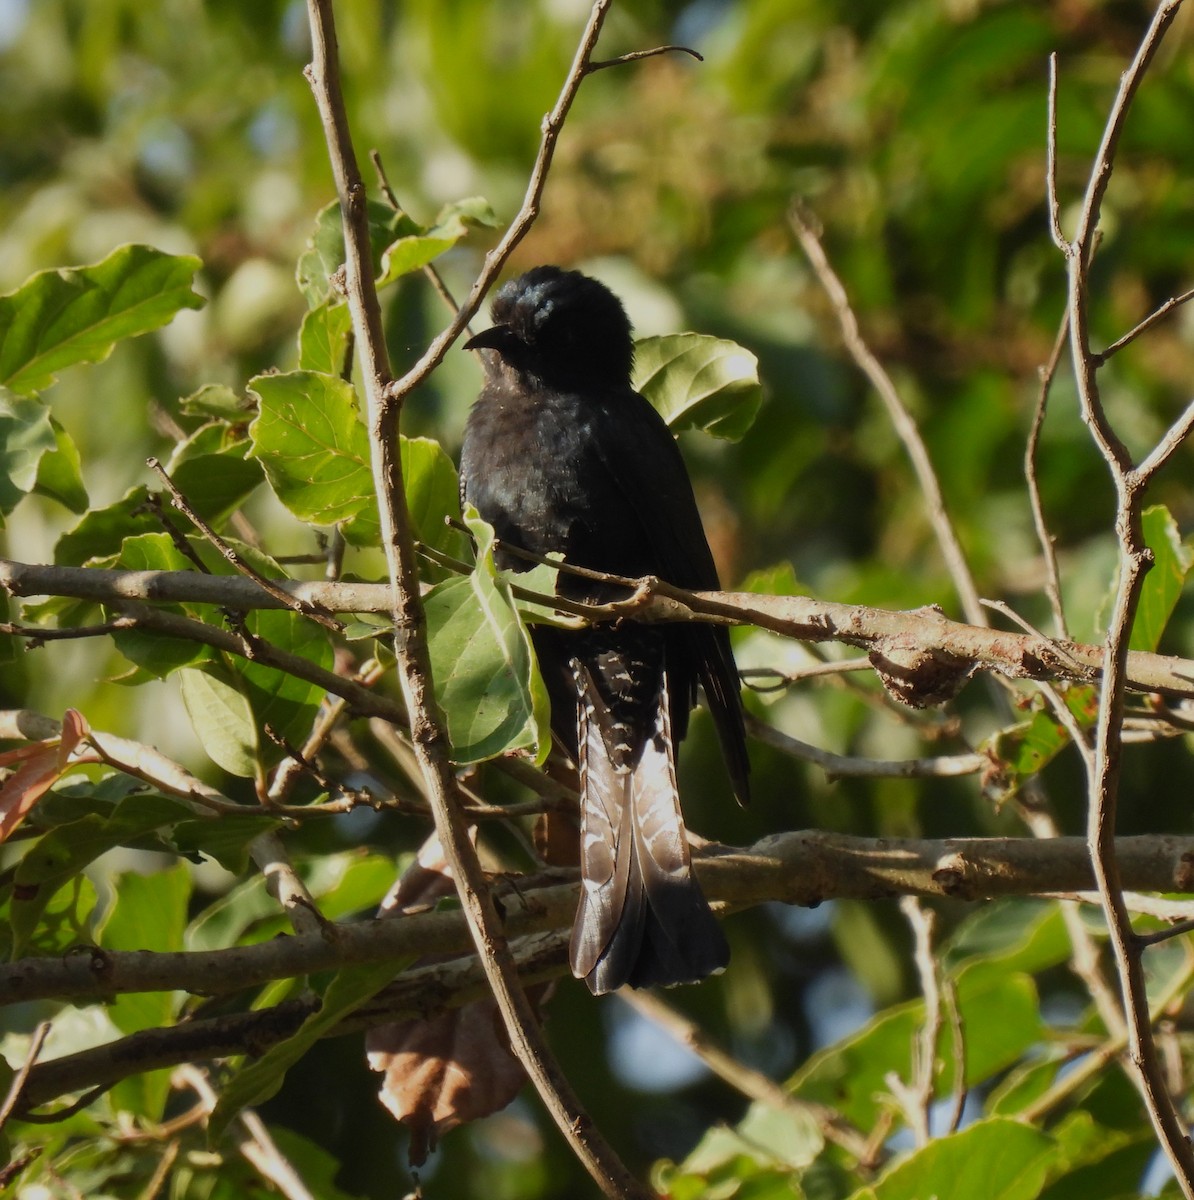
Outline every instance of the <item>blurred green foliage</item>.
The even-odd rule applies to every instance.
[[[665,56],[597,73],[585,82],[558,149],[540,218],[510,268],[552,261],[598,273],[623,296],[641,336],[698,330],[757,354],[765,399],[737,442],[682,436],[725,584],[896,608],[958,605],[903,449],[873,394],[842,352],[832,311],[786,225],[794,195],[812,208],[868,338],[919,422],[980,591],[1052,630],[1022,466],[1026,434],[1065,301],[1064,263],[1049,238],[1045,192],[1046,56],[1058,53],[1058,179],[1063,225],[1070,226],[1112,94],[1152,9],[1132,0],[882,0],[649,0],[614,6],[598,58],[680,40],[705,57]],[[113,345],[27,384],[43,397],[0,396],[5,554],[26,561],[175,567],[179,552],[144,506],[152,453],[232,537],[238,510],[262,536],[259,570],[313,549],[322,500],[284,480],[294,437],[314,434],[309,383],[349,413],[355,400],[338,376],[349,333],[328,281],[338,261],[330,168],[307,82],[306,10],[295,0],[0,0],[0,291],[14,291],[38,270],[104,262],[127,242],[198,260],[202,310],[176,295],[163,331]],[[1137,1097],[1116,1068],[1105,1070],[1035,1129],[1007,1121],[1054,1081],[1065,1046],[1101,1032],[1087,995],[1064,966],[1070,950],[1054,906],[1028,902],[940,913],[967,1038],[968,1125],[872,1186],[816,1129],[785,1125],[684,1062],[670,1063],[659,1035],[638,1055],[639,1019],[566,983],[550,1008],[551,1041],[595,1118],[633,1165],[680,1196],[944,1196],[968,1170],[1009,1197],[1138,1195],[1153,1147]],[[544,114],[556,98],[588,8],[580,0],[344,0],[336,6],[346,97],[359,155],[376,148],[405,213],[376,212],[390,242],[385,330],[396,369],[413,361],[446,318],[442,302],[413,270],[432,254],[453,293],[463,296],[495,236],[477,195],[508,221],[522,197]],[[731,918],[732,969],[674,1001],[740,1058],[874,1131],[886,1071],[904,1072],[922,1015],[905,926],[893,905],[835,904],[814,914],[761,910]],[[112,778],[54,789],[31,825],[71,869],[33,925],[7,928],[55,952],[90,936],[109,946],[226,945],[275,935],[281,925],[244,860],[258,817],[226,830],[218,848],[163,808],[139,825]],[[62,642],[0,664],[3,706],[84,711],[93,726],[154,743],[246,802],[252,774],[281,753],[261,732],[264,716],[300,740],[319,695],[265,667],[235,675],[206,650],[126,636],[122,642]],[[1090,320],[1103,345],[1193,282],[1194,60],[1188,11],[1182,12],[1138,96],[1104,206]],[[753,808],[732,806],[706,721],[696,718],[681,767],[691,827],[729,844],[804,825],[875,835],[1023,834],[1013,800],[999,804],[973,780],[836,780],[756,745]],[[283,1150],[317,1196],[391,1196],[409,1184],[403,1135],[377,1103],[358,1038],[316,1043],[262,1110]],[[872,682],[846,675],[750,696],[751,709],[790,734],[837,752],[892,759],[969,748],[1013,722],[977,684],[944,714],[895,711]],[[1113,493],[1062,368],[1054,385],[1038,457],[1042,502],[1057,545],[1070,634],[1096,641],[1114,576]],[[113,1139],[118,1120],[154,1123],[167,1110],[167,1081],[148,1075],[54,1127],[9,1126],[7,1151],[46,1147],[27,1172],[48,1194],[142,1195],[167,1144]],[[499,1116],[452,1134],[422,1175],[427,1195],[534,1199],[588,1194],[565,1148],[529,1096]],[[1134,453],[1147,452],[1189,399],[1194,369],[1194,314],[1181,308],[1106,365],[1100,377],[1109,414]],[[413,818],[356,816],[287,835],[327,914],[372,907],[388,886],[378,856],[417,847],[427,827]],[[1194,655],[1194,610],[1184,593],[1194,501],[1184,450],[1154,485],[1152,531],[1164,563],[1134,644]],[[404,447],[427,519],[452,505],[442,452],[453,456],[479,371],[455,350],[404,413]],[[1085,809],[1077,757],[1025,690],[1014,728],[989,743],[1003,760],[1005,793],[1038,771],[1066,832],[1081,830]],[[1120,830],[1189,832],[1193,774],[1184,738],[1127,751]],[[353,471],[346,570],[380,579],[361,429],[341,423],[323,446],[323,467]],[[182,998],[56,1010],[50,1055],[178,1017]],[[256,1177],[225,1141],[216,1160],[195,1135],[169,1170],[171,1197],[244,1196]],[[735,634],[741,666],[789,672],[810,661],[802,647],[746,629]],[[255,631],[326,666],[332,643],[289,614],[258,614]],[[336,774],[382,792],[407,785],[363,730],[361,760],[332,758]],[[19,1063],[25,1033],[49,1008],[17,1013],[5,1057]],[[24,616],[76,620],[79,608],[52,601]],[[200,847],[233,873],[180,866]],[[1157,958],[1154,976],[1183,984],[1184,962]],[[1082,720],[1092,696],[1075,688],[1067,700]],[[513,793],[483,772],[493,799]]]

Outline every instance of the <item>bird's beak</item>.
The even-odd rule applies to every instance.
[[[497,324],[479,333],[464,344],[464,350],[492,349],[502,353],[512,347],[517,341],[517,337],[508,325],[502,324]]]

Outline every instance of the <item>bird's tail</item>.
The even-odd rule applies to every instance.
[[[730,950],[692,870],[678,794],[666,673],[661,672],[654,705],[654,723],[646,737],[635,738],[628,722],[617,719],[586,667],[574,661],[579,697],[578,755],[582,798],[581,862],[582,892],[570,943],[571,970],[597,995],[627,984],[634,987],[695,982],[726,967]]]

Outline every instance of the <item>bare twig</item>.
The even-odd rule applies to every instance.
[[[700,1026],[667,1002],[654,991],[624,989],[617,993],[620,1000],[662,1029],[678,1042],[693,1052],[717,1076],[746,1097],[777,1109],[812,1117],[827,1140],[839,1146],[861,1163],[868,1158],[867,1141],[831,1107],[801,1099],[791,1094],[767,1076],[736,1059],[713,1041]]]
[[[953,1066],[952,1097],[946,1133],[951,1134],[957,1131],[963,1118],[968,1091],[966,1081],[966,1052],[963,1021],[955,981],[949,974],[943,974],[942,987],[950,1029]]]
[[[892,1072],[887,1078],[888,1086],[903,1110],[918,1146],[927,1145],[932,1136],[930,1124],[937,1064],[937,1044],[942,1026],[942,1009],[941,994],[933,945],[935,914],[923,906],[915,896],[901,897],[900,907],[911,927],[914,938],[914,957],[924,1002],[924,1020],[913,1048],[910,1081],[905,1082]]]
[[[1101,366],[1120,350],[1142,335],[1176,308],[1194,299],[1194,288],[1177,295],[1172,296],[1130,330],[1101,352],[1096,352],[1092,356],[1096,364]]]
[[[1046,145],[1046,186],[1051,235],[1056,246],[1064,253],[1068,253],[1068,243],[1061,226],[1057,178],[1057,109],[1058,63],[1056,52],[1050,54],[1048,61],[1049,76],[1048,87]]]
[[[900,760],[876,760],[836,754],[800,741],[748,713],[746,719],[747,731],[756,739],[795,758],[812,763],[823,769],[830,780],[845,777],[896,778],[953,777],[979,773],[991,766],[991,760],[985,755],[973,753]]]
[[[158,460],[151,456],[146,463],[158,476],[171,495],[174,507],[181,511],[229,564],[285,606],[335,632],[343,631],[343,624],[321,608],[293,596],[256,570],[201,517],[175,484]]]
[[[526,235],[539,214],[543,193],[559,136],[588,70],[591,57],[612,0],[596,0],[556,104],[543,120],[540,146],[520,209],[495,247],[486,254],[482,270],[453,319],[406,374],[386,387],[386,397],[400,402],[434,370],[478,310],[487,293],[513,251]]]
[[[1127,1024],[1127,1050],[1132,1072],[1160,1142],[1187,1200],[1194,1200],[1194,1151],[1168,1091],[1154,1041],[1141,959],[1122,894],[1123,882],[1116,851],[1115,830],[1120,770],[1128,640],[1145,575],[1152,561],[1144,540],[1141,517],[1146,484],[1189,432],[1194,416],[1189,409],[1140,468],[1134,467],[1131,455],[1103,409],[1097,380],[1098,360],[1091,350],[1089,324],[1089,265],[1101,209],[1130,105],[1169,25],[1175,17],[1182,0],[1164,0],[1158,6],[1133,59],[1122,76],[1089,177],[1073,241],[1062,246],[1068,264],[1070,343],[1082,417],[1108,466],[1116,489],[1116,530],[1120,548],[1119,578],[1106,640],[1094,763],[1088,774],[1090,797],[1087,832],[1099,894],[1108,926]]]
[[[652,57],[675,53],[685,54],[700,62],[704,62],[704,57],[697,51],[686,46],[674,44],[668,44],[644,50],[627,53],[612,59],[590,62],[585,70],[588,75],[604,69],[643,60]]]
[[[945,506],[939,483],[916,424],[903,402],[891,378],[864,340],[844,286],[830,263],[822,245],[814,220],[799,201],[789,206],[789,221],[818,279],[829,298],[837,317],[844,344],[858,366],[878,393],[910,460],[925,501],[930,522],[967,620],[974,625],[985,626],[987,622],[972,575]]]
[[[1052,383],[1068,341],[1068,311],[1060,325],[1048,360],[1040,371],[1040,383],[1037,400],[1025,449],[1024,466],[1034,524],[1046,571],[1044,590],[1051,606],[1056,636],[1067,639],[1069,635],[1061,595],[1060,576],[1054,539],[1049,531],[1043,508],[1036,467],[1038,449]]]
[[[51,1028],[51,1023],[46,1020],[37,1025],[32,1035],[29,1048],[21,1065],[13,1077],[4,1100],[0,1105],[0,1130],[2,1130],[12,1114],[19,1106],[30,1073],[38,1059]]]

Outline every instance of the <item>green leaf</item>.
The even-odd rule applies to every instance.
[[[437,584],[424,599],[436,696],[445,716],[456,763],[479,762],[511,749],[535,746],[543,757],[550,746],[547,698],[528,637],[511,596],[509,582],[495,567],[492,554],[493,532],[470,508],[465,520],[477,539],[477,559],[473,574]]]
[[[177,951],[183,948],[182,938],[191,891],[191,874],[185,863],[177,863],[170,869],[149,874],[128,871],[117,877],[114,887],[116,902],[97,934],[98,943],[106,949],[119,950]],[[169,991],[122,994],[107,1006],[109,1014],[121,1032],[129,1033],[166,1024],[173,1018],[178,1002]]]
[[[168,467],[172,480],[196,512],[214,526],[221,526],[229,515],[240,507],[263,481],[262,466],[248,458],[250,443],[246,440],[229,440],[227,427],[222,424],[205,427],[177,448]]]
[[[318,525],[331,525],[350,520],[375,505],[367,432],[360,419],[356,395],[352,385],[335,376],[307,371],[258,376],[248,385],[259,399],[259,414],[250,426],[251,456],[259,460],[277,497],[299,520]]]
[[[912,1044],[924,1023],[923,1001],[915,1000],[884,1010],[853,1035],[815,1054],[790,1081],[788,1089],[801,1098],[829,1104],[859,1128],[871,1128],[878,1117],[881,1096],[887,1091],[886,1075],[893,1071],[907,1080],[912,1062]],[[1006,971],[1001,964],[978,961],[964,967],[956,976],[956,988],[965,1037],[965,1081],[969,1088],[977,1085],[1010,1066],[1043,1035],[1034,982],[1027,974]],[[947,1095],[952,1083],[954,1064],[947,1030],[942,1030],[937,1053],[945,1065],[935,1081],[938,1095]]]
[[[997,962],[1006,970],[1034,974],[1065,962],[1073,950],[1057,902],[1027,898],[1016,898],[986,903],[973,912],[952,935],[938,956],[950,970],[975,959]]]
[[[1031,717],[994,734],[982,747],[998,760],[1005,773],[1012,777],[1012,783],[1038,773],[1070,743],[1070,734],[1042,699],[1034,699]],[[1090,685],[1059,685],[1059,690],[1071,712],[1083,728],[1090,728],[1097,715],[1098,693]]]
[[[55,546],[54,561],[57,565],[82,565],[94,559],[107,557],[119,553],[126,538],[144,533],[156,533],[161,531],[161,524],[148,508],[148,490],[140,485],[127,492],[123,498],[105,507],[87,512],[73,528],[59,538]]]
[[[158,631],[120,630],[113,634],[113,642],[120,653],[136,666],[157,678],[164,678],[175,670],[213,661],[216,657],[210,648],[201,644],[164,636]],[[167,533],[142,533],[125,539],[118,556],[109,562],[111,566],[134,571],[194,571],[194,563],[183,555]],[[162,605],[163,609],[179,614],[194,614],[196,606]]]
[[[674,431],[697,428],[721,438],[738,441],[751,427],[762,401],[756,356],[734,342],[700,334],[686,333],[641,339],[635,344],[635,387],[654,405]]]
[[[195,732],[208,755],[218,766],[235,776],[252,778],[256,771],[258,744],[257,730],[250,705],[244,694],[233,685],[217,667],[211,665],[205,669],[187,668],[179,672],[182,699]]]
[[[56,372],[76,363],[103,361],[117,342],[161,327],[183,308],[200,308],[205,302],[190,286],[201,261],[191,256],[173,256],[144,245],[126,245],[95,265],[38,272],[13,293],[0,297],[0,382],[27,396],[53,383]]]
[[[474,225],[495,226],[497,222],[492,210],[484,199],[476,197],[445,206],[431,227],[410,232],[390,243],[382,253],[377,287],[386,286],[402,276],[421,269],[457,243]]]
[[[850,1200],[926,1200],[930,1197],[981,1197],[985,1200],[1036,1200],[1057,1149],[1055,1141],[1047,1135],[1016,1120],[993,1118],[975,1123],[957,1134],[937,1139],[888,1170],[875,1185],[858,1190]]]
[[[346,301],[330,298],[306,312],[301,325],[298,340],[298,365],[300,369],[342,377],[345,373],[346,357],[351,338],[352,328],[351,317]]]
[[[80,455],[74,441],[58,421],[51,417],[51,423],[55,439],[55,448],[44,454],[39,463],[34,491],[39,494],[55,500],[72,512],[80,514],[88,509],[89,499],[82,476]]]
[[[333,291],[331,279],[345,262],[342,221],[338,202],[333,201],[319,211],[307,248],[299,258],[296,271],[296,280],[310,309],[323,303]],[[371,199],[366,202],[375,277],[379,269],[382,250],[401,228],[417,228],[410,220],[387,204]]]
[[[180,400],[180,411],[186,415],[236,422],[246,421],[251,414],[249,405],[245,397],[239,395],[229,386],[217,384],[208,384]]]
[[[1186,577],[1194,563],[1194,548],[1182,541],[1176,521],[1164,505],[1156,505],[1145,510],[1142,517],[1145,541],[1153,555],[1154,562],[1144,579],[1130,637],[1129,649],[1155,651],[1183,589]]]
[[[105,803],[96,803],[96,810],[78,819],[52,828],[27,852],[14,869],[16,892],[12,907],[12,921],[16,954],[39,940],[37,926],[58,890],[76,879],[85,867],[111,848],[128,843],[191,814],[190,808],[178,800],[158,795],[130,795],[113,807]]]
[[[282,823],[276,818],[256,812],[234,813],[223,812],[218,818],[197,818],[177,823],[168,842],[178,853],[191,858],[202,855],[214,860],[233,874],[241,874],[248,866],[250,844],[262,833],[279,828]]]
[[[401,457],[407,506],[414,534],[418,540],[435,549],[459,557],[463,550],[463,536],[447,524],[449,518],[460,522],[459,482],[455,466],[438,442],[427,438],[403,438],[401,442]]]
[[[14,395],[0,388],[0,528],[3,528],[3,517],[12,511],[23,497],[35,487],[42,459],[56,448],[57,440],[48,409],[36,400]]]
[[[297,1032],[239,1071],[223,1091],[209,1122],[209,1140],[214,1143],[241,1109],[260,1104],[274,1095],[281,1086],[288,1069],[297,1062],[318,1039],[345,1017],[377,993],[414,961],[414,956],[392,962],[345,968],[336,972],[323,996],[319,1010],[307,1018]]]

